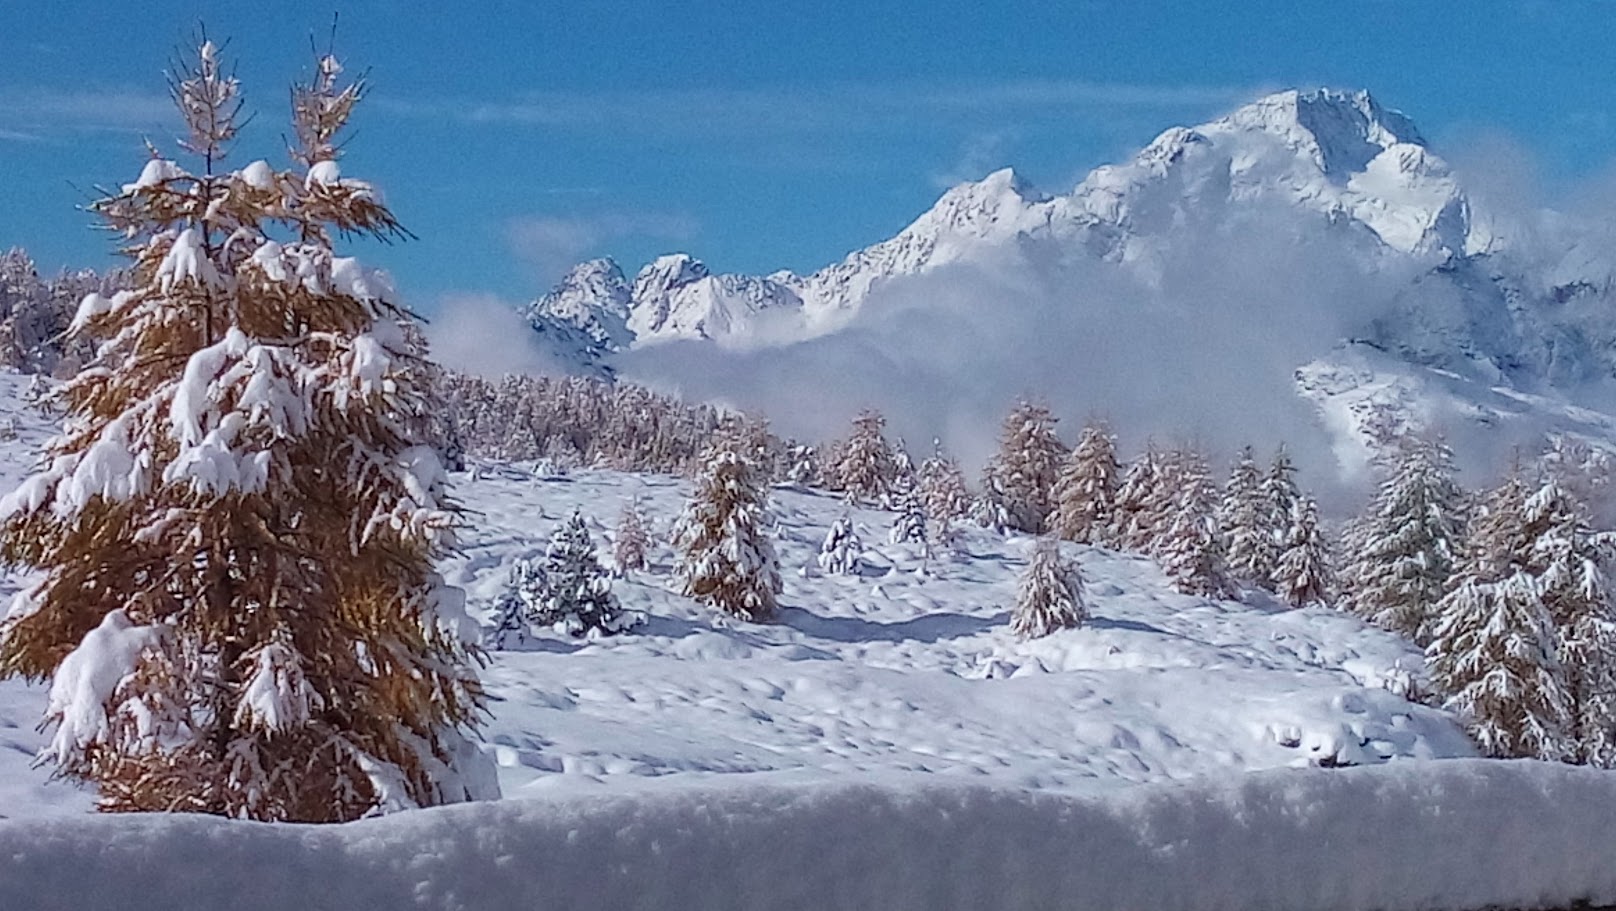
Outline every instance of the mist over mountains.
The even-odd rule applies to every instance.
[[[914,446],[938,435],[972,461],[988,452],[999,417],[1016,396],[1041,397],[1073,423],[1089,415],[1107,415],[1128,441],[1191,435],[1217,450],[1288,440],[1304,461],[1336,465],[1347,480],[1362,472],[1373,436],[1389,427],[1441,430],[1480,461],[1550,430],[1614,441],[1616,337],[1607,224],[1471,188],[1407,119],[1364,92],[1320,90],[1275,93],[1201,126],[1170,128],[1130,159],[1094,170],[1069,192],[1046,194],[1007,169],[955,187],[903,231],[811,274],[722,275],[688,254],[664,255],[630,275],[609,258],[582,263],[523,312],[545,367],[576,372],[613,373],[697,397],[765,411],[781,431],[807,437],[834,436],[860,406],[880,407]]]

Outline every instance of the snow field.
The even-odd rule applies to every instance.
[[[926,559],[919,546],[884,544],[892,513],[851,509],[864,549],[857,575],[826,574],[816,559],[827,529],[848,509],[834,496],[775,489],[776,541],[785,585],[780,619],[765,625],[730,621],[676,594],[666,537],[689,486],[673,478],[584,470],[564,479],[537,479],[523,466],[486,466],[483,478],[457,487],[475,516],[461,556],[444,570],[487,622],[513,561],[542,553],[551,528],[579,507],[603,556],[622,503],[637,498],[656,538],[648,570],[615,584],[623,606],[649,618],[627,635],[585,641],[547,633],[521,651],[498,652],[483,677],[496,700],[486,733],[507,797],[615,786],[635,778],[677,776],[699,780],[737,772],[772,773],[798,782],[896,770],[1033,789],[1082,790],[1248,769],[1474,755],[1470,744],[1446,714],[1409,703],[1385,688],[1421,661],[1402,641],[1327,610],[1284,611],[1267,601],[1251,606],[1178,595],[1149,560],[1068,544],[1082,564],[1092,617],[1083,627],[1024,643],[1008,632],[1008,615],[1032,539],[967,530],[964,556]]]

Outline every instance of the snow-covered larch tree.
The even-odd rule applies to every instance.
[[[1453,589],[1437,604],[1427,656],[1432,686],[1445,698],[1445,706],[1459,716],[1484,753],[1496,757],[1530,757],[1557,761],[1576,756],[1572,705],[1560,659],[1554,622],[1528,564],[1534,547],[1525,523],[1526,491],[1517,473],[1485,498],[1469,545],[1454,574]]]
[[[1089,423],[1083,430],[1078,443],[1064,464],[1055,485],[1055,510],[1051,530],[1063,540],[1100,545],[1110,544],[1122,469],[1117,460],[1115,438],[1103,424]]]
[[[1278,507],[1265,496],[1262,475],[1248,446],[1243,449],[1232,470],[1217,509],[1217,518],[1229,574],[1236,582],[1260,589],[1273,590],[1273,577],[1283,542],[1281,538],[1290,520],[1290,513],[1278,514]]]
[[[1172,507],[1164,531],[1156,540],[1152,553],[1180,592],[1221,598],[1236,595],[1236,587],[1228,576],[1215,516],[1218,494],[1204,456],[1193,448],[1174,452],[1169,462],[1171,469],[1163,474],[1173,485]]]
[[[1586,518],[1586,507],[1551,475],[1525,499],[1521,512],[1523,529],[1530,546],[1527,566],[1536,581],[1538,595],[1553,622],[1557,637],[1557,656],[1564,671],[1570,714],[1569,734],[1576,746],[1575,762],[1609,767],[1616,766],[1616,612],[1612,605],[1601,552]]]
[[[1020,581],[1017,601],[1011,617],[1011,630],[1022,638],[1042,637],[1061,629],[1079,626],[1088,615],[1080,570],[1077,563],[1063,557],[1057,540],[1046,537],[1037,540],[1032,549],[1027,567]]]
[[[865,410],[854,420],[851,434],[838,450],[832,470],[836,484],[851,503],[878,502],[888,494],[896,463],[892,448],[884,436],[885,418],[877,411]]]
[[[644,570],[647,565],[647,555],[652,541],[636,498],[625,503],[620,514],[613,541],[613,572],[620,577],[625,576],[632,570]]]
[[[403,233],[371,185],[340,175],[338,138],[363,90],[328,56],[318,59],[313,79],[293,90],[294,167],[280,171],[260,160],[228,173],[220,165],[237,134],[238,84],[205,41],[196,60],[175,72],[171,90],[186,125],[193,168],[153,156],[136,180],[92,206],[134,259],[129,290],[85,297],[71,328],[73,334],[102,340],[94,363],[65,387],[66,421],[36,473],[0,502],[0,555],[41,572],[13,604],[0,644],[0,674],[52,679],[47,719],[56,729],[45,754],[61,774],[93,783],[106,810],[180,810],[268,820],[339,821],[399,808],[447,803],[497,791],[467,735],[484,703],[462,595],[434,573],[434,563],[453,547],[458,515],[434,449],[412,434],[433,407],[421,350],[410,345],[387,279],[333,253],[333,234],[389,238]]]
[[[1134,553],[1149,553],[1157,537],[1165,530],[1162,524],[1168,518],[1154,506],[1170,500],[1170,489],[1166,489],[1162,456],[1153,444],[1147,443],[1145,451],[1129,463],[1120,480],[1110,535],[1115,546]]]
[[[703,455],[693,494],[674,529],[673,542],[681,557],[676,570],[685,594],[741,619],[759,621],[770,619],[775,613],[781,585],[776,554],[768,533],[767,487],[737,441],[721,436]]]
[[[1399,633],[1422,647],[1429,642],[1435,606],[1445,595],[1462,539],[1463,499],[1456,483],[1451,451],[1442,441],[1405,439],[1404,443],[1371,501],[1368,513],[1355,524],[1352,536],[1352,557],[1341,577],[1343,607],[1390,631]]]
[[[1068,450],[1055,433],[1056,417],[1043,405],[1022,401],[1017,403],[1006,417],[1001,430],[999,450],[983,470],[983,495],[1006,516],[1010,528],[1034,534],[1043,534],[1054,509],[1054,489]]]
[[[1320,524],[1316,500],[1304,495],[1292,506],[1292,514],[1272,576],[1273,590],[1282,601],[1294,607],[1329,604],[1334,576],[1329,545]]]

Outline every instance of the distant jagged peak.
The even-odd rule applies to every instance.
[[[709,276],[711,272],[703,262],[685,253],[673,253],[659,256],[643,267],[635,277],[632,289],[632,296],[635,301],[643,301],[663,295]]]

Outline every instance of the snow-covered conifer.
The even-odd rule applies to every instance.
[[[1055,486],[1055,511],[1052,531],[1064,540],[1101,545],[1113,544],[1112,532],[1122,469],[1117,460],[1115,438],[1103,424],[1090,423],[1084,427],[1078,444],[1064,464]]]
[[[860,565],[860,555],[864,546],[855,532],[851,518],[845,515],[835,521],[824,538],[817,559],[819,566],[827,573],[846,575],[856,574]]]
[[[673,541],[681,557],[676,571],[684,593],[731,615],[748,620],[765,621],[774,615],[781,586],[776,555],[767,531],[768,519],[767,488],[735,442],[720,437],[705,454],[692,497],[674,529]]]
[[[895,479],[893,495],[894,521],[889,534],[889,541],[894,544],[916,543],[923,544],[928,541],[926,513],[922,506],[915,473],[901,474]]]
[[[1261,497],[1266,503],[1265,519],[1267,527],[1275,532],[1276,536],[1282,539],[1295,513],[1295,506],[1301,495],[1295,479],[1296,469],[1285,446],[1281,444],[1276,450],[1268,470],[1261,483]]]
[[[76,337],[101,339],[94,366],[68,382],[62,397],[69,416],[39,470],[0,502],[0,555],[41,573],[20,595],[0,642],[0,674],[53,679],[47,720],[56,726],[47,755],[62,774],[94,783],[104,809],[189,811],[268,820],[338,821],[404,807],[455,802],[486,793],[466,762],[477,754],[463,733],[479,719],[482,701],[459,590],[444,585],[433,564],[453,547],[457,517],[436,452],[413,433],[434,406],[420,349],[410,344],[388,279],[332,252],[333,235],[389,237],[403,234],[373,186],[340,174],[338,137],[362,91],[329,55],[318,59],[312,81],[293,90],[294,167],[280,171],[259,160],[228,174],[219,168],[237,133],[238,83],[207,41],[195,62],[180,65],[171,85],[197,168],[153,156],[136,180],[92,206],[134,259],[131,286],[115,295],[87,294],[70,329]]]
[[[934,454],[923,461],[918,470],[918,494],[925,513],[934,530],[946,529],[955,521],[969,516],[973,505],[964,475],[956,461],[944,451],[940,440],[934,440]]]
[[[1273,591],[1273,579],[1284,534],[1290,522],[1290,512],[1279,513],[1277,504],[1264,495],[1263,478],[1248,446],[1243,449],[1235,464],[1217,509],[1218,523],[1230,576],[1238,583]]]
[[[1344,607],[1388,630],[1400,634],[1422,646],[1429,642],[1436,604],[1445,596],[1460,543],[1463,502],[1453,477],[1452,452],[1440,441],[1407,439],[1372,498],[1368,512],[1354,527],[1352,558],[1341,578]]]
[[[1523,502],[1523,530],[1531,547],[1527,564],[1537,583],[1538,594],[1553,623],[1558,637],[1558,657],[1565,674],[1566,692],[1570,702],[1570,736],[1576,746],[1576,761],[1607,767],[1616,766],[1616,620],[1600,552],[1586,518],[1586,508],[1551,475]]]
[[[1043,405],[1022,401],[1017,403],[1006,417],[1001,430],[999,451],[984,468],[983,494],[1007,516],[1010,528],[1034,534],[1043,534],[1054,509],[1054,489],[1068,450],[1055,433],[1056,417]]]
[[[1129,463],[1120,481],[1112,523],[1111,539],[1118,548],[1135,553],[1149,553],[1156,539],[1165,529],[1159,525],[1167,518],[1153,506],[1165,501],[1162,457],[1153,444],[1147,444],[1145,451]]]
[[[1065,559],[1056,540],[1045,537],[1037,540],[1031,552],[1027,568],[1020,580],[1017,602],[1011,616],[1011,630],[1022,638],[1042,637],[1061,629],[1079,626],[1087,616],[1081,573],[1076,562]]]
[[[895,464],[893,450],[884,437],[885,418],[877,411],[865,410],[854,420],[851,434],[839,450],[835,459],[834,472],[836,483],[851,503],[880,502],[889,491]]]
[[[1576,754],[1572,704],[1566,685],[1553,618],[1542,600],[1540,587],[1528,564],[1533,547],[1525,519],[1526,491],[1517,473],[1486,497],[1463,559],[1456,566],[1453,589],[1437,605],[1427,654],[1431,684],[1463,722],[1484,753],[1495,757],[1531,757],[1554,760],[1571,758]]]
[[[532,624],[576,636],[595,634],[608,635],[624,631],[642,619],[639,615],[623,611],[612,590],[609,574],[596,557],[595,548],[581,512],[575,511],[568,520],[556,528],[547,546],[540,574],[542,595],[537,604],[531,607],[529,619]]]
[[[1174,453],[1169,462],[1172,469],[1164,474],[1173,486],[1171,513],[1164,532],[1156,541],[1152,553],[1180,592],[1221,598],[1235,595],[1236,588],[1228,575],[1216,520],[1217,491],[1204,456],[1191,448]]]
[[[489,645],[498,651],[525,643],[530,635],[532,617],[539,611],[546,594],[542,563],[538,560],[518,557],[509,569],[506,587],[495,602],[496,626],[489,636]]]
[[[640,511],[637,500],[631,500],[623,506],[615,533],[613,544],[613,569],[618,576],[626,576],[630,570],[645,570],[647,563],[647,555],[651,542],[650,535]]]
[[[1331,585],[1334,578],[1329,547],[1320,524],[1316,502],[1311,497],[1303,496],[1292,506],[1292,515],[1272,577],[1273,590],[1282,601],[1294,607],[1329,603]]]

